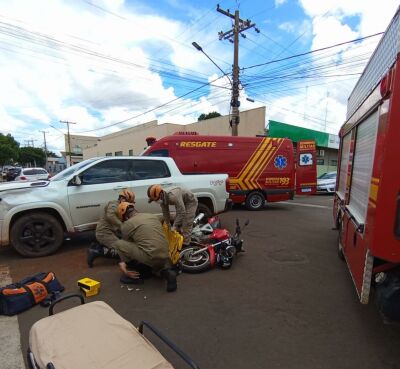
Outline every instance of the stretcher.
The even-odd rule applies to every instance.
[[[173,369],[173,367],[143,334],[144,327],[153,332],[191,368],[195,369],[199,368],[188,355],[150,323],[142,321],[137,329],[130,322],[124,319],[103,301],[98,301],[86,303],[81,295],[66,295],[57,300],[49,307],[49,316],[38,321],[32,326],[29,335],[28,362],[31,369]],[[80,298],[81,305],[54,314],[54,306],[61,301],[74,297]]]

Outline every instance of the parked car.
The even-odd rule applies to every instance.
[[[172,158],[140,157],[105,157],[88,159],[66,169],[53,177],[50,181],[20,182],[7,183],[0,186],[0,246],[11,244],[22,255],[30,257],[44,256],[53,253],[63,244],[64,232],[71,233],[94,229],[103,212],[107,202],[117,198],[121,189],[131,189],[136,193],[135,204],[140,212],[161,213],[160,204],[148,202],[147,188],[154,184],[181,186],[190,189],[198,199],[198,211],[206,214],[207,217],[225,210],[230,205],[228,189],[228,174],[208,174],[182,175]]]
[[[2,177],[3,181],[13,181],[20,173],[22,168],[21,167],[5,166],[2,170]]]
[[[336,172],[328,172],[323,174],[317,178],[317,192],[320,193],[333,193],[335,192],[336,180]]]
[[[18,176],[14,179],[17,181],[29,181],[44,180],[48,180],[50,177],[49,173],[43,168],[23,168],[20,172],[19,176]]]

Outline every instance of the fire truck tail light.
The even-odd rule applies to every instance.
[[[380,85],[380,93],[382,98],[385,99],[389,98],[391,91],[392,68],[382,79]]]
[[[230,185],[229,176],[226,180],[225,184],[226,186],[226,192],[229,192],[230,189]]]
[[[397,199],[397,205],[395,222],[395,226],[394,230],[395,236],[399,241],[400,239],[400,194],[399,192]]]

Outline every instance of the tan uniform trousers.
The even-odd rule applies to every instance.
[[[197,208],[198,207],[197,198],[193,203],[185,204],[186,211],[186,215],[183,221],[181,231],[184,239],[183,243],[186,245],[190,244],[192,228],[193,228],[193,221],[195,217]]]
[[[111,249],[115,249],[116,248],[115,244],[119,239],[116,235],[112,229],[102,226],[101,229],[96,228],[96,233],[95,233],[97,241],[102,245],[106,247]]]
[[[116,242],[115,244],[117,251],[120,256],[122,261],[127,262],[134,260],[147,265],[151,267],[156,274],[163,269],[170,267],[169,250],[168,242],[166,238],[159,218],[153,214],[139,213],[124,222],[121,228],[123,239]]]
[[[186,246],[190,244],[192,228],[193,228],[193,221],[195,217],[198,204],[198,200],[192,192],[184,188],[176,187],[167,187],[163,189],[165,195],[161,206],[164,218],[168,223],[170,220],[169,205],[175,206],[176,214],[173,226],[182,234],[184,239],[183,242]]]
[[[170,259],[163,258],[159,259],[150,257],[142,248],[141,246],[131,241],[127,241],[119,239],[115,244],[119,255],[123,254],[125,260],[122,261],[128,262],[134,260],[135,260],[152,268],[153,272],[157,274],[162,270],[171,267]]]

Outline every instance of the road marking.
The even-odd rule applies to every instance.
[[[25,365],[21,349],[19,325],[17,316],[6,316],[0,315],[0,343],[1,341],[0,349],[1,367],[5,369],[25,369]],[[12,283],[8,266],[0,265],[0,287],[7,285]]]
[[[307,204],[293,202],[289,202],[283,201],[285,202],[279,202],[281,203],[291,205],[307,207],[321,208],[326,209],[332,209],[330,208],[332,207],[319,205]]]

